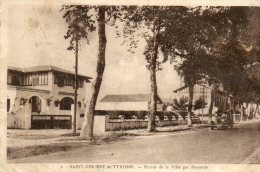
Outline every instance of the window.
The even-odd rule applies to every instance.
[[[11,111],[10,110],[10,99],[7,99],[7,112]]]
[[[66,97],[62,99],[60,103],[60,110],[71,110],[71,103],[72,105],[74,103],[73,99],[69,97]]]
[[[34,86],[38,86],[39,84],[39,76],[35,75],[34,75],[32,79],[33,83],[32,85]]]
[[[58,73],[58,72],[54,74],[54,83],[56,84],[60,87],[67,86],[72,86],[74,89],[75,81],[75,76],[72,74]],[[77,84],[79,88],[82,88],[83,86],[83,82],[84,82],[83,78],[79,77],[78,78],[78,82]]]
[[[41,81],[42,79],[42,84],[40,85],[48,85],[48,73],[42,73],[40,77]]]
[[[46,73],[38,73],[30,74],[32,73],[28,74],[24,74],[23,79],[23,85],[27,86],[31,86],[31,85],[35,86],[40,85],[48,85],[48,73],[44,72]]]
[[[43,84],[42,80],[43,78],[43,74],[41,72],[39,75],[39,85],[42,85]]]
[[[83,84],[84,80],[82,79],[80,79],[79,82],[79,87],[82,88],[83,86]]]
[[[7,79],[7,83],[10,84],[12,84],[12,74],[10,73],[8,73]]]
[[[8,71],[7,79],[7,83],[10,85],[14,85],[18,86],[22,84],[22,74],[18,72],[12,71]]]
[[[57,77],[58,78],[56,73],[52,73],[54,74],[54,82],[56,85],[58,81]]]

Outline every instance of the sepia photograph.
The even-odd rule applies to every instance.
[[[5,14],[1,13],[1,23],[5,22],[5,29],[1,26],[1,124],[4,128],[2,137],[1,146],[5,153],[7,165],[40,164],[51,163],[60,166],[55,171],[82,169],[86,170],[139,171],[208,171],[211,165],[223,164],[230,165],[243,165],[260,167],[260,22],[260,6],[204,5],[124,5],[106,5],[90,3],[57,3],[46,0],[41,2],[35,1],[8,3]],[[247,171],[257,171],[256,167]]]

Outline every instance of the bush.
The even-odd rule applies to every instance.
[[[139,120],[140,119],[145,119],[146,114],[148,117],[149,112],[147,111],[109,111],[101,110],[97,110],[96,113],[96,115],[109,115],[111,119],[112,118],[119,118],[120,115],[122,115],[126,118],[124,119],[131,119],[134,117],[132,116],[137,116]],[[178,114],[173,112],[163,111],[157,111],[156,115],[159,116],[160,120],[163,120],[165,115],[166,117],[167,115],[168,119],[171,119],[173,115],[177,120],[178,118]],[[184,113],[180,112],[181,115]]]
[[[137,116],[140,119],[144,119],[147,114],[148,116],[148,112],[146,111],[109,111],[101,110],[97,110],[96,113],[96,115],[109,115],[111,119],[112,118],[119,118],[120,115],[122,115],[126,118],[124,119],[132,119],[133,116]]]
[[[195,100],[194,107],[193,106],[194,110],[201,109],[207,107],[207,103],[203,98],[203,97],[198,98],[200,99]]]

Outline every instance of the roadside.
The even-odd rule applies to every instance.
[[[243,161],[242,160],[241,164],[260,164],[260,148],[257,149],[248,157]]]
[[[193,128],[188,130],[166,133],[168,132],[159,132],[152,135],[148,135],[128,136],[125,132],[121,132],[121,136],[119,137],[112,138],[112,135],[101,141],[91,143],[87,143],[83,146],[74,148],[67,150],[52,153],[13,159],[9,159],[7,163],[89,163],[111,163],[120,164],[124,163],[131,164],[145,164],[154,163],[165,164],[163,163],[172,164],[239,164],[252,155],[259,147],[260,141],[260,137],[259,133],[260,129],[260,121],[256,121],[251,123],[243,123],[235,125],[234,129],[230,129],[212,130],[208,128],[201,129]],[[85,143],[79,141],[76,145],[84,144]],[[49,149],[51,146],[47,145]]]
[[[81,147],[95,144],[96,145],[106,144],[110,142],[118,141],[124,139],[124,140],[128,139],[133,136],[140,137],[159,136],[163,136],[183,134],[192,132],[196,132],[197,129],[207,127],[207,125],[203,124],[196,124],[192,127],[188,127],[185,125],[175,126],[161,127],[157,127],[157,131],[152,133],[147,133],[145,129],[140,129],[120,131],[114,131],[103,133],[96,133],[94,141],[87,141],[71,135],[71,130],[8,130],[7,136],[8,140],[7,157],[9,160],[12,159],[21,158],[39,155],[52,153],[56,152],[67,151],[73,149],[81,148]],[[79,130],[78,133],[79,136]]]
[[[110,144],[111,142],[115,142],[125,140],[136,139],[144,137],[157,136],[169,136],[186,134],[190,134],[195,132],[199,129],[208,127],[208,124],[194,124],[193,127],[188,127],[185,125],[172,126],[164,127],[157,127],[157,131],[152,133],[147,133],[145,129],[141,129],[118,131],[114,131],[103,133],[96,133],[94,141],[87,141],[71,135],[71,130],[8,130],[8,135],[7,133],[8,141],[7,156],[9,160],[20,158],[28,157],[59,152],[63,152],[88,146],[95,145],[101,145]],[[252,161],[252,163],[260,161],[260,150],[250,157],[252,157],[246,161],[247,163]],[[237,127],[241,124],[252,123],[255,121],[246,121],[241,123],[236,123]],[[78,136],[80,131],[77,132]]]

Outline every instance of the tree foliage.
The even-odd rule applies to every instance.
[[[80,40],[82,39],[86,39],[88,43],[89,42],[88,35],[91,31],[92,32],[96,30],[95,22],[95,18],[93,14],[93,8],[89,6],[71,5],[63,5],[60,11],[63,12],[63,17],[65,21],[68,25],[68,28],[65,36],[63,37],[66,39],[70,39],[70,44],[68,48],[66,49],[71,50],[75,50],[75,42]]]
[[[175,50],[175,44],[182,40],[180,39],[170,38],[169,33],[173,31],[179,30],[180,32],[175,32],[179,35],[186,34],[181,31],[185,24],[183,21],[188,18],[191,13],[189,8],[185,7],[159,6],[143,6],[135,7],[131,6],[127,8],[127,14],[123,16],[122,20],[125,24],[123,32],[123,37],[130,37],[130,46],[131,48],[136,46],[136,42],[133,36],[136,31],[140,31],[139,35],[146,40],[146,44],[144,53],[147,63],[147,67],[150,72],[151,94],[151,110],[150,115],[148,119],[148,130],[154,130],[155,126],[155,122],[154,118],[156,113],[157,100],[157,92],[156,71],[161,70],[161,64],[167,61],[170,54],[174,54]]]
[[[255,8],[247,7],[210,7],[205,9],[199,9],[195,10],[196,15],[195,20],[187,25],[191,28],[187,37],[183,37],[189,41],[184,41],[180,47],[184,53],[178,53],[181,60],[175,67],[180,75],[184,78],[184,82],[188,85],[203,82],[207,82],[209,85],[222,83],[224,89],[234,96],[235,98],[242,102],[254,97],[253,95],[259,90],[258,86],[251,81],[246,69],[258,59],[255,56],[259,44],[256,38],[252,38],[251,32],[252,28],[252,18],[257,19],[255,13],[259,13]],[[255,32],[256,37],[260,35]]]
[[[85,38],[88,42],[88,36],[89,32],[94,32],[97,26],[98,40],[98,49],[96,71],[97,75],[95,79],[92,84],[92,94],[90,98],[88,109],[86,109],[86,113],[84,121],[82,127],[80,137],[87,139],[93,139],[94,117],[96,104],[102,82],[103,74],[105,69],[106,55],[106,45],[107,41],[106,36],[106,24],[115,25],[115,21],[117,17],[121,16],[120,10],[121,6],[93,6],[71,5],[66,5],[60,10],[64,12],[63,17],[68,24],[68,30],[65,36],[65,40],[70,38],[70,45],[67,50],[75,50],[75,43],[82,38]]]
[[[183,97],[185,96],[181,97],[180,96],[179,100],[175,98],[174,100],[173,98],[173,110],[183,111],[187,111],[188,103],[188,97]]]
[[[203,97],[199,97],[196,101],[195,99],[194,108],[193,106],[194,110],[203,109],[201,108],[206,108],[208,103],[205,101]]]

